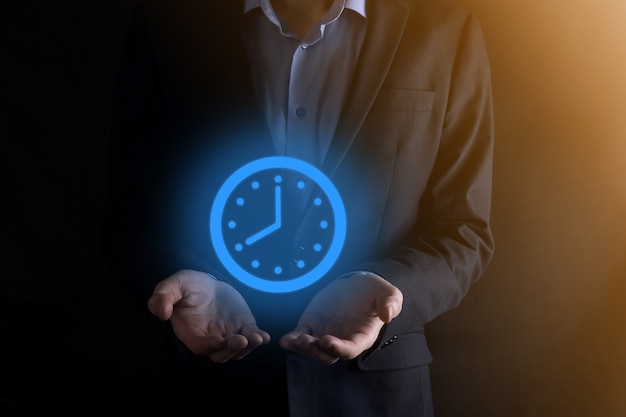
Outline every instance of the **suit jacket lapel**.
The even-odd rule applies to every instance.
[[[365,37],[350,90],[332,142],[322,167],[328,176],[332,176],[346,154],[363,123],[378,93],[390,67],[405,26],[408,15],[408,9],[397,1],[381,0],[370,0],[366,3],[367,25]]]

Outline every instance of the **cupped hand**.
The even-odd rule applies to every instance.
[[[357,272],[345,278],[335,280],[315,295],[301,316],[295,329],[283,336],[279,342],[281,347],[315,359],[326,364],[331,364],[341,360],[353,359],[373,345],[377,339],[384,323],[388,323],[396,317],[402,309],[403,295],[398,288],[377,275]]]
[[[170,320],[175,335],[196,355],[206,355],[214,361],[222,363],[232,359],[242,359],[257,347],[269,343],[270,335],[257,327],[255,319],[243,297],[229,284],[214,279],[204,273],[191,270],[181,270],[157,284],[147,305],[151,313],[163,320]]]

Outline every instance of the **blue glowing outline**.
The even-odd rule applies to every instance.
[[[217,193],[210,213],[209,230],[214,249],[219,259],[232,276],[248,286],[261,291],[275,293],[284,293],[300,290],[315,283],[331,269],[339,257],[344,245],[347,229],[347,222],[345,208],[339,193],[328,177],[313,165],[295,158],[280,156],[274,156],[257,159],[244,165],[235,171],[222,185]],[[288,169],[302,173],[313,180],[328,197],[335,221],[334,235],[329,249],[318,265],[302,276],[287,281],[271,281],[255,276],[241,267],[231,255],[226,245],[222,231],[222,222],[224,210],[229,198],[234,190],[242,181],[258,172],[270,169]]]

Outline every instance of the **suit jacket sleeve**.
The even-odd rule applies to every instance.
[[[376,348],[400,334],[421,331],[424,325],[442,313],[458,306],[471,284],[481,277],[491,260],[494,248],[490,224],[493,141],[493,115],[489,63],[479,24],[471,14],[467,14],[466,20],[458,40],[439,145],[433,170],[422,197],[416,222],[409,234],[382,259],[367,263],[362,267],[382,276],[400,289],[405,297],[402,313],[386,327]]]

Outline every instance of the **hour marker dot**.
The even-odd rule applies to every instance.
[[[317,252],[321,251],[322,247],[321,244],[315,244],[313,247],[313,249]]]
[[[298,269],[299,268],[304,268],[305,264],[305,262],[301,260],[297,262]]]
[[[236,204],[239,206],[243,206],[245,202],[243,198],[239,198],[236,200]]]
[[[305,182],[303,181],[299,181],[297,182],[297,186],[299,189],[303,189],[305,186]]]
[[[239,243],[238,242],[235,246],[235,250],[239,252],[243,250],[243,245]]]
[[[260,185],[258,181],[254,181],[251,183],[251,187],[254,189],[258,189]]]
[[[326,229],[328,226],[328,222],[326,221],[322,221],[320,222],[320,226],[322,229]]]
[[[282,181],[282,177],[280,175],[276,175],[274,178],[274,181],[277,183],[281,183]]]
[[[314,200],[314,204],[317,206],[320,206],[322,202],[321,198],[317,197],[319,198],[315,198]]]
[[[276,266],[274,269],[274,273],[278,275],[282,273],[282,268],[280,266]]]
[[[260,264],[258,260],[254,260],[251,262],[251,266],[254,268],[258,268],[260,265]]]
[[[234,229],[236,226],[236,222],[234,221],[229,221],[228,226],[230,229]]]

